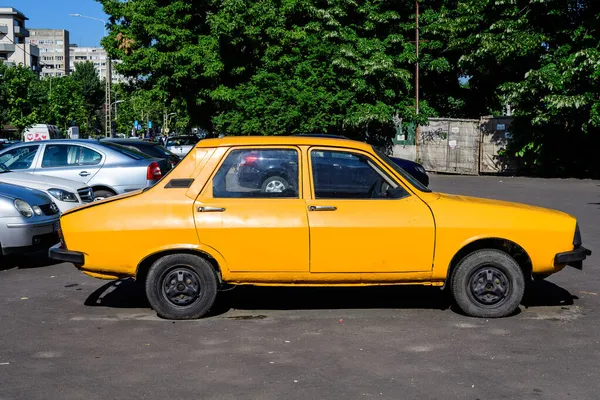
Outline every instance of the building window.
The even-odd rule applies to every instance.
[[[63,45],[63,41],[61,40],[56,40],[56,44],[59,45]]]
[[[63,61],[64,57],[62,56],[56,56],[55,60],[56,59],[58,61]]]

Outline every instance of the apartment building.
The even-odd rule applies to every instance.
[[[37,72],[40,72],[39,65],[39,51],[38,47],[25,41],[29,35],[29,31],[25,27],[25,23],[28,19],[23,13],[12,7],[0,7],[0,62],[10,65],[22,65],[30,68]]]
[[[102,80],[106,77],[107,61],[107,52],[101,47],[80,47],[75,44],[71,44],[69,49],[70,55],[70,67],[71,71],[75,71],[75,64],[82,62],[91,61]],[[112,77],[112,84],[121,83],[127,81],[124,77],[116,72],[114,66],[118,61],[113,60]]]
[[[29,28],[29,36],[25,42],[32,45],[36,45],[39,49],[41,73],[44,76],[63,76],[68,75],[70,71],[69,32],[65,30],[55,29],[51,29]]]

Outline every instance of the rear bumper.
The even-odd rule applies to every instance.
[[[49,258],[55,260],[59,261],[72,263],[78,266],[82,266],[85,261],[84,254],[79,252],[72,251],[62,248],[60,243],[57,243],[49,249],[48,254]]]
[[[580,246],[572,251],[560,253],[556,254],[554,261],[555,265],[568,265],[573,267],[577,269],[582,269],[582,263],[588,256],[592,254],[591,250],[589,250],[582,246]]]

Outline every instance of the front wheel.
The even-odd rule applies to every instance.
[[[146,294],[150,304],[161,318],[177,320],[196,319],[205,315],[213,305],[217,294],[217,278],[211,265],[199,256],[188,254],[176,254],[163,257],[156,261],[151,267],[146,280]]]
[[[523,297],[525,288],[525,280],[522,270],[516,261],[506,253],[498,250],[487,249],[476,251],[468,255],[459,262],[451,278],[451,290],[456,303],[463,312],[470,316],[484,318],[497,318],[511,315],[518,307]]]

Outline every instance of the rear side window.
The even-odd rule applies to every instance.
[[[298,152],[293,149],[241,149],[230,152],[214,177],[212,182],[214,198],[299,198],[298,185]]]
[[[82,146],[74,145],[50,144],[45,147],[44,154],[42,160],[42,168],[62,167],[84,165],[96,165],[100,163],[102,159],[102,155],[94,150]]]

